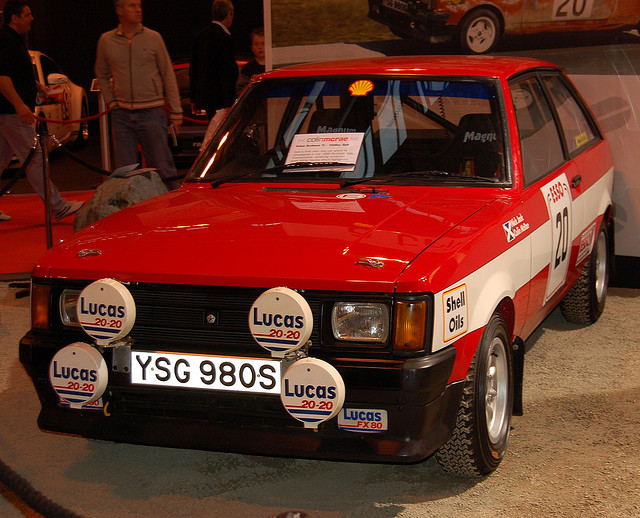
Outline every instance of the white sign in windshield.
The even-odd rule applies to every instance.
[[[285,166],[310,164],[309,166],[325,165],[330,166],[332,170],[343,171],[353,171],[364,139],[364,132],[358,133],[322,133],[296,134],[293,138],[286,161]]]

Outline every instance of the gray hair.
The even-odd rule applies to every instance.
[[[230,0],[214,0],[211,7],[211,12],[212,20],[217,21],[221,21],[225,19],[228,15],[230,13],[234,11],[234,6]]]

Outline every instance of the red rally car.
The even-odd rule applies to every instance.
[[[182,188],[128,208],[84,229],[49,252],[35,266],[32,277],[32,328],[20,342],[20,359],[32,379],[42,405],[38,423],[42,429],[117,441],[238,452],[351,460],[409,462],[434,454],[446,472],[483,475],[497,468],[506,452],[512,415],[520,413],[525,340],[558,304],[570,322],[593,323],[603,310],[613,249],[612,192],[613,168],[609,146],[587,106],[563,72],[552,64],[532,59],[429,56],[388,58],[301,65],[274,71],[255,79],[198,158]]]
[[[435,42],[450,39],[456,40],[463,52],[470,54],[480,54],[493,51],[504,35],[515,35],[539,33],[619,30],[639,28],[640,20],[637,0],[369,0],[369,17],[389,27],[392,32],[401,37]]]

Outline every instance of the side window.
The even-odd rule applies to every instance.
[[[592,125],[590,120],[585,114],[580,105],[566,85],[559,76],[549,76],[542,79],[551,96],[551,98],[556,110],[562,127],[562,131],[569,153],[573,154],[582,148],[587,146],[597,138],[597,134]]]
[[[53,73],[62,73],[61,69],[50,59],[45,56],[41,56],[41,66],[45,83],[49,75]]]
[[[561,165],[564,160],[563,152],[559,134],[549,105],[536,78],[529,78],[511,83],[511,93],[515,111],[522,154],[524,181],[525,185],[530,185]]]

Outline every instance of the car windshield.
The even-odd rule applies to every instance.
[[[500,111],[495,82],[487,79],[459,79],[443,78],[397,79],[386,77],[343,77],[337,78],[267,79],[253,85],[237,104],[190,172],[189,181],[210,182],[214,186],[236,181],[337,183],[343,186],[371,182],[458,184],[491,186],[506,180],[505,156]]]

